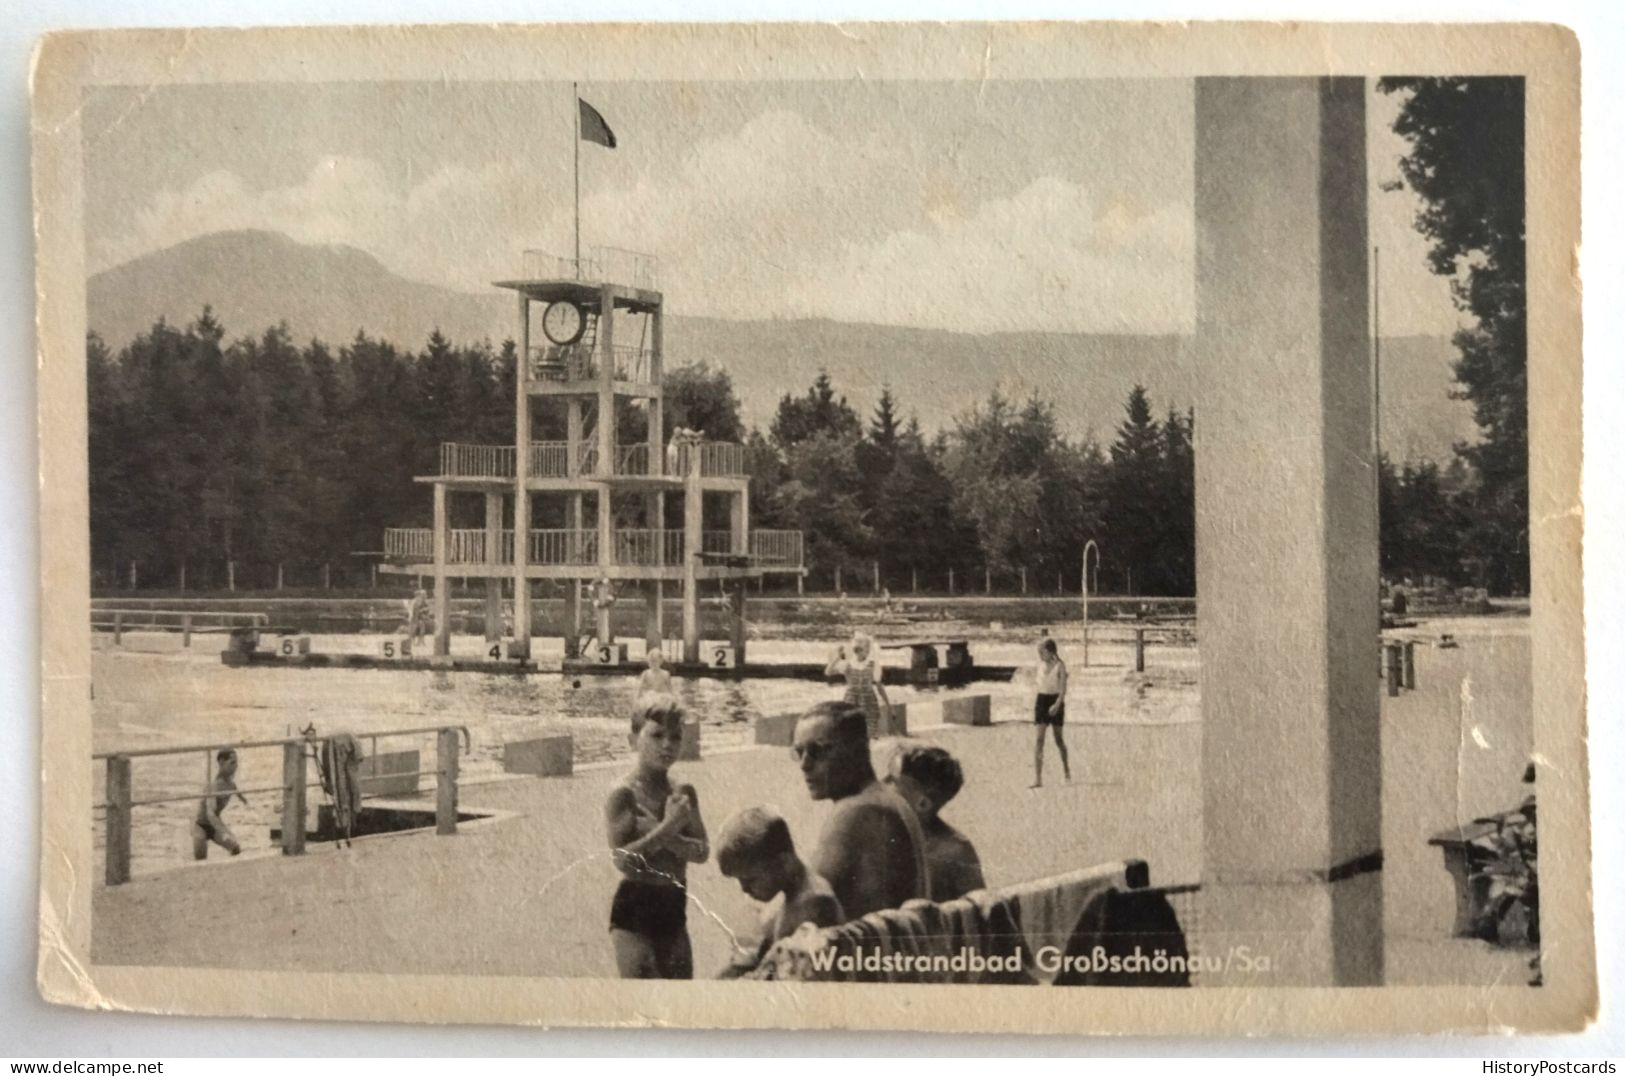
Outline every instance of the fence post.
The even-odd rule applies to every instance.
[[[910,571],[911,577],[911,594],[918,594],[917,567],[911,567]]]
[[[114,611],[114,617],[113,632],[115,645],[122,645],[123,620],[123,613],[120,611]]]
[[[1027,593],[1027,572],[1024,566],[1020,568],[1020,582],[1021,592],[1024,597]]]
[[[227,571],[228,591],[235,592],[235,560],[227,560]]]
[[[1403,646],[1402,685],[1406,690],[1414,690],[1416,686],[1415,657],[1415,649],[1416,645],[1414,641],[1406,641]]]
[[[948,568],[948,593],[951,597],[955,593],[954,576],[954,572],[952,568]]]
[[[458,799],[459,734],[457,728],[443,728],[438,731],[437,747],[436,832],[440,835],[454,835],[457,831]]]
[[[1141,673],[1145,672],[1145,651],[1146,647],[1145,636],[1145,630],[1142,626],[1135,629],[1135,671]]]
[[[122,884],[130,880],[131,850],[131,759],[127,756],[114,755],[106,759],[106,857],[105,880],[109,886]]]
[[[990,595],[991,593],[991,577],[990,566],[984,565],[984,593]]]
[[[182,613],[182,637],[183,647],[190,647],[192,629],[192,614],[188,613]]]
[[[1384,658],[1384,670],[1387,687],[1387,696],[1396,698],[1400,692],[1401,675],[1399,645],[1391,643],[1385,643],[1383,648]]]
[[[283,855],[302,855],[305,851],[306,831],[306,755],[303,741],[284,742],[284,792],[281,827],[281,847]]]

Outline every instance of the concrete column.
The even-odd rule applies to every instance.
[[[1357,78],[1212,78],[1195,80],[1195,209],[1197,249],[1197,554],[1203,734],[1204,911],[1207,952],[1243,945],[1270,961],[1270,973],[1219,975],[1218,981],[1318,986],[1374,984],[1383,982],[1379,704],[1370,664],[1378,591],[1368,307],[1364,82]]]
[[[660,610],[663,594],[663,583],[659,580],[649,580],[644,585],[645,617],[645,639],[647,647],[652,650],[660,647],[663,636]]]
[[[597,506],[598,560],[600,577],[608,577],[610,567],[615,561],[611,488],[607,483],[600,488],[596,498]],[[598,607],[596,611],[596,633],[600,644],[613,642],[610,607]]]
[[[683,661],[692,663],[699,661],[699,584],[697,572],[702,544],[703,512],[703,491],[701,483],[701,454],[697,447],[689,453],[689,471],[685,479],[684,513],[683,606]]]
[[[730,552],[743,556],[749,553],[749,515],[747,487],[743,487],[732,493],[729,498],[730,538]]]
[[[581,401],[572,397],[566,403],[566,440],[567,450],[565,474],[572,479],[580,476],[579,457],[583,426],[583,407]]]
[[[741,577],[730,581],[731,598],[730,613],[731,642],[734,650],[736,667],[743,668],[746,659],[748,582],[747,578]]]
[[[531,438],[530,399],[528,388],[530,361],[530,301],[522,292],[518,297],[518,366],[516,380],[516,428],[515,441],[518,464],[515,477],[513,523],[514,531],[513,580],[514,609],[513,622],[514,643],[511,654],[525,660],[530,657],[531,623],[530,582],[528,575],[530,520],[531,516],[527,484],[529,445]]]
[[[500,550],[503,498],[503,494],[486,492],[485,497],[485,558],[487,565],[497,565],[500,560]],[[485,578],[484,638],[487,643],[495,642],[501,638],[503,625],[502,620],[501,575],[491,574]]]
[[[448,562],[450,537],[446,485],[437,481],[434,485],[433,548],[434,592],[433,605],[435,620],[434,654],[441,657],[449,654],[450,623]]]
[[[606,284],[601,290],[600,302],[601,308],[597,345],[600,350],[597,430],[599,463],[597,472],[601,475],[614,475],[617,436],[614,389],[615,372],[614,343],[614,289]]]
[[[105,883],[110,886],[123,884],[129,881],[131,874],[132,828],[132,785],[131,761],[128,756],[115,756],[107,758],[105,788],[106,802]]]

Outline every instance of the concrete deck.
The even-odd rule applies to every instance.
[[[600,811],[608,790],[625,768],[619,764],[579,770],[571,779],[512,779],[466,786],[463,806],[513,812],[513,817],[469,826],[454,838],[422,834],[369,838],[346,850],[180,867],[95,893],[95,963],[362,972],[600,977],[615,974],[606,933],[608,901],[617,877],[609,864]],[[1515,803],[1529,743],[1527,678],[1507,672],[1528,667],[1527,638],[1497,636],[1457,650],[1424,650],[1418,657],[1419,690],[1384,702],[1384,881],[1389,983],[1504,983],[1525,981],[1527,955],[1449,937],[1453,892],[1438,853],[1425,839],[1439,828]],[[1004,885],[1121,857],[1148,859],[1154,885],[1195,881],[1201,874],[1200,723],[1082,724],[1068,728],[1076,780],[1061,784],[1052,747],[1047,755],[1051,786],[1029,793],[1032,727],[1018,723],[914,730],[917,738],[947,746],[965,765],[967,786],[945,814],[977,843],[991,885]],[[759,802],[778,805],[804,848],[814,840],[828,807],[810,803],[788,754],[779,748],[708,750],[707,757],[675,771],[696,786],[713,833],[733,810]],[[755,906],[709,864],[692,870],[690,930],[701,976],[722,965],[732,931],[755,922]],[[882,759],[892,742],[879,741],[874,752]]]

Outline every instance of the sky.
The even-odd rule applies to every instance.
[[[668,309],[675,314],[745,319],[813,317],[980,332],[1189,333],[1194,325],[1193,83],[1185,79],[919,82],[603,83],[579,88],[616,131],[618,148],[580,145],[581,241],[655,254]],[[471,292],[519,274],[526,248],[568,255],[574,246],[572,92],[568,83],[367,83],[104,87],[90,91],[84,112],[87,254],[92,273],[210,232],[252,228],[281,232],[301,242],[353,245],[408,278]],[[1368,108],[1371,239],[1383,249],[1380,285],[1384,335],[1449,333],[1459,322],[1445,281],[1427,272],[1412,193],[1382,191],[1406,145],[1388,129],[1398,102],[1371,90]]]

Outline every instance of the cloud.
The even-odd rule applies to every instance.
[[[965,331],[1189,332],[1194,314],[1193,225],[1189,213],[1170,206],[1142,214],[1120,204],[1097,208],[1086,189],[1054,177],[1041,177],[1010,198],[987,201],[968,216],[939,212],[924,229],[898,231],[874,243],[849,246],[839,258],[819,267],[791,292],[790,301],[800,312],[843,319],[932,325]]]
[[[653,253],[673,313],[739,318],[818,317],[979,331],[1189,332],[1194,319],[1194,224],[1189,203],[1148,204],[1052,174],[993,198],[962,175],[952,154],[819,126],[793,110],[769,108],[719,136],[696,141],[668,164],[598,151],[583,170],[583,241]],[[270,229],[307,243],[350,245],[368,252],[402,276],[476,293],[518,272],[526,247],[568,254],[573,233],[569,169],[505,159],[482,165],[449,162],[407,179],[362,156],[321,157],[295,184],[262,188],[229,171],[212,171],[178,190],[162,190],[130,220],[126,232],[89,250],[93,272],[212,231]],[[1373,241],[1383,243],[1384,323],[1389,332],[1426,330],[1442,315],[1453,322],[1441,281],[1427,276],[1399,195],[1373,198]]]

